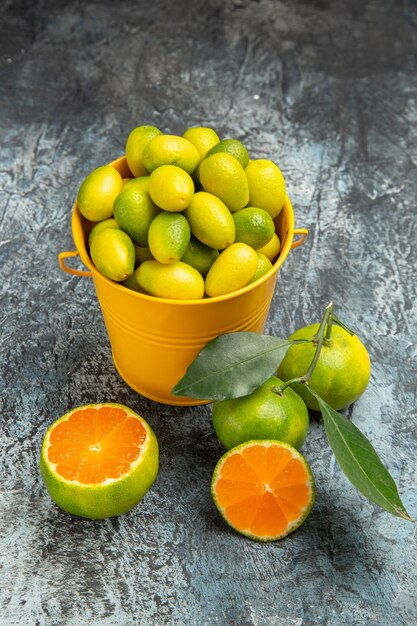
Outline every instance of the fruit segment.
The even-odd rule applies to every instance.
[[[244,450],[242,454],[245,461],[254,471],[263,483],[268,484],[279,477],[293,458],[290,450],[281,447],[273,446],[252,446]]]
[[[228,509],[232,506],[250,498],[256,497],[259,499],[258,506],[260,504],[264,489],[263,485],[260,481],[256,483],[251,483],[240,480],[228,480],[222,479],[218,481],[217,490],[218,496],[224,507]]]
[[[288,521],[286,516],[275,496],[275,495],[266,490],[250,526],[252,533],[261,537],[266,537],[278,535],[284,533],[288,526]]]
[[[47,453],[47,460],[56,466],[55,471],[63,478],[67,480],[75,480],[84,484],[97,484],[109,479],[116,479],[129,471],[131,463],[137,460],[140,455],[142,446],[146,438],[146,431],[140,421],[132,417],[128,417],[121,409],[100,407],[102,408],[79,410],[71,414],[68,419],[61,422],[51,431]]]

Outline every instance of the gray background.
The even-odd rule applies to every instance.
[[[92,281],[60,273],[56,254],[73,248],[70,226],[71,208],[82,178],[91,170],[122,154],[127,135],[136,124],[151,123],[171,133],[182,133],[190,125],[212,125],[222,136],[243,139],[252,156],[273,158],[283,170],[298,225],[311,229],[306,244],[290,254],[280,274],[266,331],[285,337],[297,327],[319,320],[324,306],[333,299],[339,317],[354,328],[366,344],[372,359],[372,377],[365,395],[347,413],[373,443],[398,484],[406,508],[415,517],[416,373],[416,96],[417,7],[414,1],[242,1],[68,2],[3,0],[0,10],[1,186],[2,353],[2,477],[0,489],[1,625],[192,625],[279,626],[415,624],[415,526],[386,514],[360,496],[340,472],[329,450],[321,423],[314,418],[304,451],[317,480],[317,501],[309,519],[297,532],[279,542],[262,546],[228,530],[211,502],[209,487],[212,470],[223,451],[211,431],[209,408],[173,408],[150,402],[131,391],[116,373]],[[161,460],[158,479],[139,507],[121,518],[96,522],[74,518],[60,511],[50,500],[38,476],[38,455],[46,427],[73,406],[97,401],[115,401],[127,404],[148,419],[160,440]]]

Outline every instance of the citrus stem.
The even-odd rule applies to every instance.
[[[330,342],[331,338],[332,330],[332,326],[334,319],[333,315],[332,313],[329,317],[327,324],[325,339],[326,342]]]
[[[308,383],[310,379],[319,358],[320,354],[325,338],[325,331],[327,327],[326,336],[326,340],[329,340],[331,336],[331,322],[333,314],[333,303],[331,302],[326,307],[318,330],[314,338],[316,342],[316,350],[312,361],[304,377]]]
[[[333,315],[332,316],[332,321],[342,328],[351,335],[355,335],[354,331],[352,330],[337,318]]]
[[[339,322],[333,317],[333,302],[329,303],[325,309],[324,314],[317,332],[313,338],[313,343],[317,346],[311,363],[306,373],[302,376],[287,381],[281,385],[270,389],[279,395],[282,395],[283,391],[289,386],[295,383],[300,383],[308,386],[310,380],[320,355],[323,344],[326,340],[330,340],[331,332],[331,324],[333,320],[337,323]]]

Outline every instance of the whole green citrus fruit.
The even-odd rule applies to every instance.
[[[134,185],[128,185],[116,198],[114,202],[113,209],[114,217],[120,229],[127,233],[134,243],[139,246],[147,247],[148,243],[148,233],[151,223],[158,214],[159,210],[155,205],[147,192]]]
[[[282,384],[281,380],[274,376],[264,383],[251,394],[238,398],[214,403],[212,417],[214,429],[221,443],[228,449],[232,448],[246,441],[268,439],[283,441],[298,449],[303,445],[307,435],[309,424],[309,417],[307,407],[301,398],[290,388],[286,388],[280,396],[272,390]]]
[[[185,217],[180,213],[171,213],[163,211],[155,217],[149,228],[148,239],[150,251],[154,258],[161,263],[166,264],[173,263],[179,261],[189,245],[191,233],[189,225]]]
[[[257,250],[268,244],[275,233],[275,226],[271,217],[267,211],[254,207],[248,207],[236,212],[232,214],[235,224],[236,233],[235,242],[243,242]]]
[[[257,253],[258,257],[258,265],[256,270],[249,284],[255,282],[272,268],[272,264],[268,258],[263,254],[258,251]]]
[[[243,243],[234,243],[221,252],[208,271],[205,282],[205,291],[208,296],[214,297],[230,293],[244,287],[250,282],[256,271],[258,266],[258,256],[255,250],[249,246]]]
[[[143,162],[143,152],[148,143],[154,138],[162,134],[160,130],[154,126],[150,125],[142,125],[135,128],[129,134],[126,144],[126,159],[130,170],[135,177],[147,176],[148,172]]]
[[[164,265],[156,260],[150,260],[142,263],[135,272],[135,276],[139,285],[147,294],[161,298],[183,300],[198,300],[204,297],[204,280],[200,273],[193,267],[181,261]]]
[[[246,168],[249,162],[249,155],[247,150],[245,146],[240,141],[233,138],[229,138],[221,141],[211,148],[207,155],[210,156],[219,152],[224,152],[230,154],[239,161],[243,168]]]
[[[199,153],[200,157],[200,161],[204,159],[208,152],[212,147],[220,142],[220,140],[216,132],[212,128],[206,127],[191,127],[186,130],[183,136],[195,146]]]
[[[248,204],[249,196],[249,191],[248,182],[244,170],[239,162],[230,154],[223,152],[219,152],[205,158],[201,164],[199,170],[200,180],[204,190],[220,199],[227,207],[232,212],[240,210]]]
[[[276,164],[269,160],[265,159],[257,159],[250,162],[247,166],[245,170],[249,188],[249,205],[264,209],[270,214],[273,219],[279,214],[282,209],[284,202],[286,189],[284,177]]]
[[[337,324],[332,325],[331,340],[325,340],[317,363],[310,380],[309,384],[321,398],[336,410],[343,409],[355,401],[366,389],[370,376],[370,359],[366,348],[356,335],[351,335]],[[278,369],[278,376],[285,381],[304,375],[307,371],[314,357],[316,346],[311,342],[292,345],[287,352]],[[304,400],[307,406],[313,410],[319,410],[319,403],[303,384],[297,383],[292,387]],[[320,324],[313,324],[298,330],[288,338],[292,340],[312,338],[318,330]]]
[[[109,165],[105,165],[97,168],[90,173],[84,180],[81,185],[77,197],[78,207],[82,215],[90,221],[101,221],[111,217],[113,212],[113,202],[122,189],[123,184],[121,175],[115,168]]]
[[[108,228],[97,233],[92,240],[90,251],[91,258],[98,271],[108,278],[117,282],[122,282],[133,273],[135,262],[135,250],[134,245],[128,235],[121,230]]]

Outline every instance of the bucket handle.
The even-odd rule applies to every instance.
[[[309,232],[307,228],[295,228],[293,232],[294,235],[300,235],[300,238],[293,242],[291,246],[291,250],[292,249],[296,248],[304,244],[305,241]]]
[[[65,272],[69,274],[80,276],[92,276],[91,272],[89,271],[74,269],[66,265],[65,260],[70,257],[75,257],[79,255],[78,251],[65,251],[58,254],[58,258],[60,269]]]

